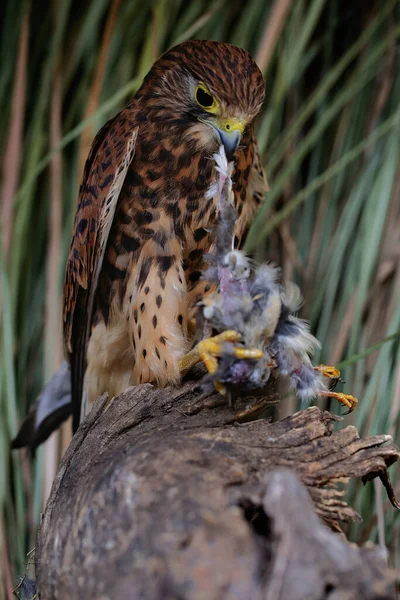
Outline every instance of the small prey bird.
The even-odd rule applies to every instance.
[[[204,340],[197,345],[209,373],[209,377],[221,393],[240,394],[261,392],[271,375],[284,375],[289,377],[291,386],[301,400],[309,400],[318,396],[331,396],[347,406],[350,412],[356,407],[357,399],[350,395],[333,392],[329,388],[339,380],[340,374],[337,368],[323,365],[313,367],[310,356],[321,345],[310,332],[308,322],[295,316],[303,301],[298,287],[290,283],[283,287],[277,283],[279,269],[266,263],[258,266],[241,251],[234,249],[234,234],[237,218],[232,190],[232,180],[233,164],[228,162],[222,145],[214,157],[218,174],[218,217],[214,235],[215,241],[215,253],[206,255],[209,265],[203,277],[215,288],[215,292],[201,299],[201,324]]]

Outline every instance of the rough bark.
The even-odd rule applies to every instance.
[[[186,383],[182,389],[159,390],[147,385],[131,388],[111,403],[105,412],[107,397],[100,398],[74,438],[61,464],[39,531],[36,556],[39,593],[42,600],[62,598],[197,600],[308,600],[395,599],[394,578],[377,548],[359,548],[331,529],[339,530],[339,523],[359,518],[335,485],[352,477],[370,479],[380,475],[395,503],[386,470],[400,455],[389,436],[382,435],[362,440],[351,425],[335,432],[333,425],[337,417],[313,407],[273,424],[264,419],[244,422],[266,409],[264,404],[250,413],[236,412],[216,399],[199,400],[194,383]]]

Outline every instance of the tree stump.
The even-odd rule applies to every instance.
[[[39,529],[36,556],[39,597],[43,600],[64,599],[203,600],[306,600],[395,599],[394,577],[377,548],[360,548],[348,542],[340,531],[340,523],[360,518],[335,485],[352,477],[368,480],[380,475],[392,501],[396,503],[386,470],[400,455],[387,434],[361,440],[352,425],[334,432],[335,416],[314,406],[273,424],[264,419],[240,423],[257,414],[257,406],[252,412],[235,412],[216,396],[200,401],[195,382],[186,383],[179,389],[157,389],[148,384],[131,388],[108,404],[107,396],[100,397],[72,441],[62,461]]]

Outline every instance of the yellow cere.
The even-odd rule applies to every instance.
[[[220,130],[229,132],[232,131],[240,131],[240,133],[243,133],[245,128],[245,123],[238,119],[223,119],[221,118],[216,120],[215,124]]]

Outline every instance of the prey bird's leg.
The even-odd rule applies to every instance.
[[[314,366],[314,370],[319,372],[323,375],[331,380],[331,390],[335,387],[339,381],[342,381],[340,377],[340,370],[333,366],[321,364],[320,365]]]
[[[340,372],[336,367],[328,365],[320,364],[321,365],[314,366],[314,371],[315,370],[322,373],[323,375],[332,379],[339,379],[340,377]]]
[[[344,414],[349,414],[356,408],[358,401],[355,397],[349,394],[340,393],[331,390],[320,392],[319,396],[330,397],[334,398],[349,408],[348,412]],[[315,366],[314,369],[333,381],[333,387],[335,387],[338,381],[342,381],[340,377],[340,371],[336,367],[322,364],[321,365]]]
[[[348,407],[349,410],[344,414],[352,413],[356,407],[358,402],[357,398],[349,394],[340,393],[331,391],[323,391],[318,394],[324,397],[330,397],[334,398],[344,405]]]

